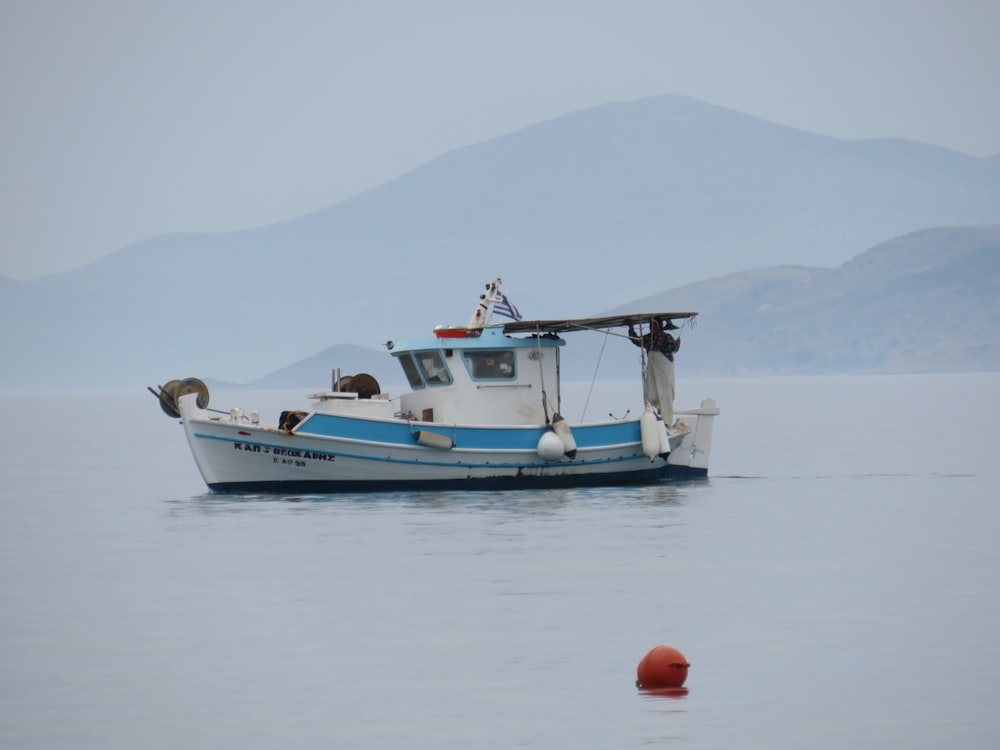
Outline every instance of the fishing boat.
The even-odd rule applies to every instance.
[[[642,331],[657,324],[673,329],[695,320],[694,312],[650,312],[574,319],[524,320],[501,291],[499,279],[486,285],[470,321],[462,327],[438,327],[426,338],[401,343],[385,342],[389,355],[399,363],[410,389],[394,399],[370,374],[333,375],[330,389],[311,394],[303,407],[281,411],[277,419],[267,424],[258,412],[236,407],[226,411],[210,408],[208,388],[197,377],[170,381],[151,390],[167,415],[180,419],[199,471],[211,491],[246,493],[316,493],[456,489],[467,490],[646,484],[707,476],[716,403],[708,398],[697,408],[676,411],[665,421],[648,400],[633,416],[570,424],[562,415],[561,350],[567,343],[563,335],[614,331],[638,341]],[[509,319],[495,323],[496,314]]]

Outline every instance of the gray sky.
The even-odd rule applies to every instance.
[[[421,0],[350,0],[0,0],[0,273],[24,280],[85,265],[141,238],[177,231],[218,231],[259,226],[319,209],[397,176],[444,152],[592,105],[676,92],[794,127],[843,138],[905,137],[984,157],[1000,153],[1000,3],[996,0],[642,0]]]

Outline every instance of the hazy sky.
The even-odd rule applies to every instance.
[[[397,176],[447,151],[593,105],[675,92],[791,126],[842,138],[905,137],[980,156],[1000,154],[1000,0],[607,0],[412,0],[194,0],[0,0],[0,273],[23,280],[84,265],[139,239],[173,231],[216,231],[259,226],[319,209]]]

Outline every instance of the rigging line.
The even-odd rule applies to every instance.
[[[643,395],[644,401],[647,397],[646,392],[647,355],[645,346],[642,345],[642,323],[640,319],[638,332],[640,355],[640,362],[641,366],[640,371],[641,380],[643,384]],[[650,329],[650,334],[653,332]]]
[[[605,337],[603,341],[601,350],[599,354],[598,360],[595,366],[593,376],[584,406],[580,421],[584,421],[589,404],[599,368],[610,332],[610,328],[605,331]]]
[[[616,336],[627,339],[630,338],[626,333],[618,333],[613,331],[609,328],[602,329],[597,327],[584,325],[575,323],[573,323],[567,326],[566,330],[582,330],[598,332],[603,332],[607,335]]]
[[[556,371],[557,404],[557,414],[562,414],[561,393],[561,363],[560,350],[557,346],[555,349]]]
[[[542,352],[540,344],[541,336],[539,326],[536,325],[536,352],[538,357],[542,402],[546,425],[550,424],[550,420],[548,411],[547,394],[545,386],[544,373],[544,368],[542,358]]]

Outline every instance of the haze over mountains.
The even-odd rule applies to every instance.
[[[707,374],[951,372],[1000,369],[1000,225],[975,227],[952,227],[923,230],[879,245],[834,269],[797,266],[779,266],[717,277],[629,304],[636,309],[655,309],[669,301],[686,309],[697,303],[701,312],[695,332],[685,341],[685,368]]]
[[[701,310],[692,330],[681,329],[682,347],[677,366],[684,377],[780,374],[937,372],[1000,370],[1000,226],[931,228],[883,243],[834,269],[798,266],[782,266],[739,272],[695,283],[602,311],[609,314],[659,310]],[[253,387],[315,388],[328,382],[332,368],[349,367],[375,375],[382,383],[402,382],[400,370],[384,351],[337,345],[252,382]],[[569,332],[570,344],[562,359],[565,378],[590,382],[596,372],[601,381],[637,377],[641,358],[632,344],[620,337]]]
[[[318,212],[267,227],[233,233],[170,235],[135,243],[85,268],[24,283],[1,277],[0,390],[129,390],[189,374],[246,383],[340,343],[379,349],[382,342],[426,335],[433,325],[466,323],[482,284],[501,274],[507,291],[527,317],[581,316],[633,305],[701,311],[696,335],[685,338],[685,365],[705,373],[867,371],[988,368],[997,366],[999,229],[1000,215],[1000,157],[982,159],[903,140],[844,141],[795,130],[673,95],[588,109],[452,152],[383,186]]]

